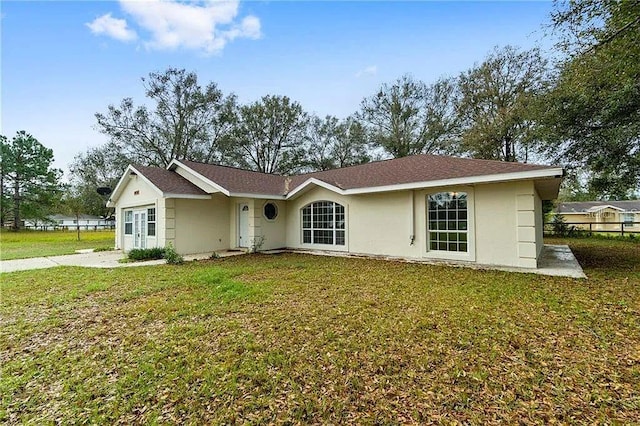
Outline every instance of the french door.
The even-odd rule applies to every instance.
[[[139,249],[147,248],[146,247],[147,220],[145,211],[135,211],[134,214],[133,232],[134,234],[134,248]]]

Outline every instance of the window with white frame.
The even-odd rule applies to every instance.
[[[156,234],[156,209],[154,208],[148,208],[147,211],[147,236],[155,236]]]
[[[468,218],[467,193],[463,192],[443,192],[427,196],[428,218],[428,237],[429,242],[428,246],[429,250],[438,251],[461,252],[468,252]]]
[[[302,208],[302,242],[306,244],[345,245],[345,207],[335,202],[327,201],[319,201],[310,204]]]
[[[622,213],[622,222],[623,220],[625,226],[628,227],[632,227],[636,225],[634,224],[635,218],[635,213],[631,212],[632,213]]]
[[[132,235],[133,233],[133,210],[129,210],[124,212],[124,234],[127,235]]]

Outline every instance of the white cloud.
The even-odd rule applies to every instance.
[[[376,75],[377,73],[377,65],[371,65],[359,71],[355,74],[355,77],[360,78],[360,77]]]
[[[223,1],[208,0],[204,1],[191,1],[185,2],[174,0],[163,0],[125,1],[121,0],[120,4],[122,9],[137,26],[140,34],[145,33],[149,36],[143,39],[143,45],[149,49],[161,50],[182,48],[202,51],[208,54],[218,53],[232,40],[239,38],[257,39],[261,37],[261,28],[259,18],[250,15],[238,20],[239,0]]]
[[[137,38],[136,32],[128,28],[126,20],[122,19],[113,18],[110,13],[108,13],[95,19],[92,23],[87,23],[86,26],[90,29],[92,33],[100,35],[105,35],[121,41],[131,41]]]

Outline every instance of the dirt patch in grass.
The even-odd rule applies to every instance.
[[[636,245],[622,244],[616,248],[625,259],[598,260],[600,245],[581,240],[576,250],[590,278],[585,280],[360,259],[320,257],[296,254],[239,256],[183,265],[97,270],[70,268],[9,274],[2,284],[0,345],[3,373],[0,382],[0,420],[10,423],[35,422],[130,423],[475,423],[634,423],[640,416],[640,278],[637,268],[640,258]]]

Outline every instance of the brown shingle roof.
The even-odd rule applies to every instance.
[[[553,168],[553,166],[548,166],[508,162],[429,155],[416,155],[413,156],[375,162],[333,170],[312,173],[292,177],[290,188],[293,189],[308,179],[313,177],[343,189],[349,189],[431,181],[439,180],[529,171]]]
[[[238,193],[273,195],[284,195],[284,177],[280,175],[268,174],[225,166],[207,164],[184,160],[180,160],[180,162],[213,182],[221,186],[231,192]]]
[[[159,189],[164,193],[196,195],[207,195],[207,193],[189,181],[178,174],[172,171],[157,167],[150,167],[137,165],[133,165],[134,169],[141,173]]]
[[[288,177],[245,170],[231,167],[180,160],[182,164],[232,193],[258,194],[279,196],[286,195],[312,177],[342,189],[353,189],[471,177],[530,171],[555,168],[550,166],[428,155],[416,155],[397,159],[386,160],[331,170],[304,174]],[[164,192],[194,194],[206,193],[173,171],[152,167],[134,166]]]

